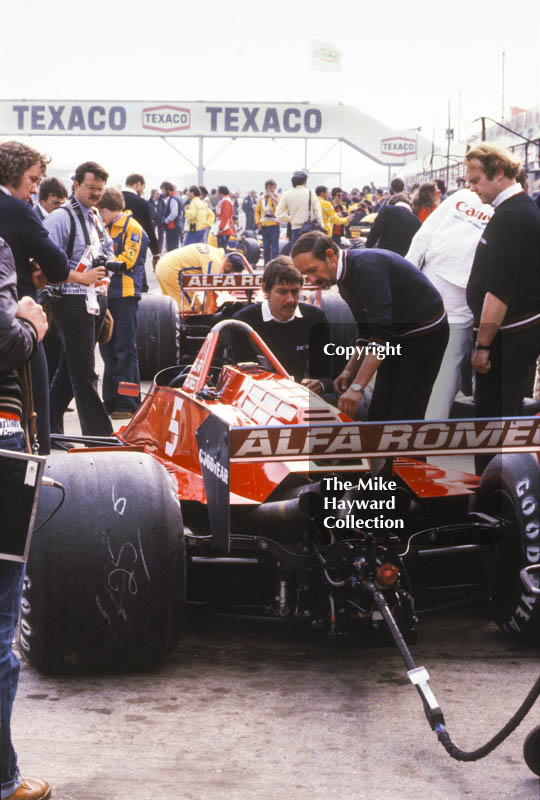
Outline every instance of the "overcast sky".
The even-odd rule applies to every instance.
[[[512,3],[493,0],[485,4],[462,0],[442,3],[435,0],[383,0],[370,5],[363,0],[341,0],[335,3],[300,0],[205,0],[200,3],[164,0],[158,3],[94,0],[84,4],[66,0],[43,4],[43,0],[5,0],[3,7],[0,97],[6,99],[130,99],[172,101],[339,101],[356,106],[391,128],[422,128],[423,135],[442,144],[447,126],[447,107],[451,103],[452,127],[464,135],[479,129],[471,121],[482,114],[500,118],[502,97],[501,54],[506,53],[505,105],[528,107],[540,102],[540,4],[535,0]],[[114,176],[135,170],[170,178],[190,171],[190,166],[162,141],[54,138],[32,139],[32,143],[59,161],[101,160]],[[236,143],[213,162],[212,169],[289,169],[301,156],[298,142],[291,145],[288,157],[275,146],[251,139]],[[310,38],[325,40],[343,51],[343,70],[331,75],[310,70]],[[345,175],[373,175],[377,183],[387,172],[343,146],[342,164]],[[338,169],[337,147],[318,168]],[[223,144],[212,140],[205,147],[209,159]],[[195,145],[175,140],[195,160]],[[309,153],[313,160],[321,151],[315,143]]]

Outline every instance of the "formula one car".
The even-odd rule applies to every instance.
[[[128,669],[159,663],[177,642],[186,595],[186,568],[188,600],[209,606],[303,621],[337,636],[350,631],[370,635],[384,624],[367,586],[379,586],[404,635],[412,640],[416,633],[415,597],[422,593],[478,586],[488,594],[495,619],[511,635],[540,641],[540,599],[522,590],[520,569],[540,561],[540,478],[536,453],[540,448],[540,418],[372,423],[356,423],[293,380],[255,332],[244,323],[226,319],[213,328],[191,367],[169,367],[156,375],[152,388],[130,423],[113,437],[77,439],[84,447],[52,455],[45,470],[65,487],[65,502],[57,511],[57,489],[43,488],[27,574],[19,645],[32,664],[44,672],[72,672],[97,668]],[[220,364],[218,342],[232,327],[251,337],[274,371],[267,371],[256,363]],[[498,453],[481,477],[436,466],[414,457],[473,452]]]

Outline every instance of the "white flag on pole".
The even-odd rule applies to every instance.
[[[333,45],[319,40],[311,39],[312,47],[312,63],[311,68],[314,70],[319,70],[333,72],[337,72],[341,70],[342,66],[342,54],[340,50]]]

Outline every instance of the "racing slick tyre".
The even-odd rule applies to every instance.
[[[165,468],[149,454],[119,451],[54,453],[47,462],[45,474],[64,485],[66,499],[57,511],[60,493],[55,487],[42,486],[35,527],[52,515],[40,530],[34,532],[24,584],[18,648],[34,668],[45,674],[76,673],[95,671],[126,671],[149,668],[161,662],[173,649],[178,639],[185,602],[186,558],[181,511],[175,488]]]
[[[321,297],[321,308],[325,313],[328,319],[330,327],[330,341],[337,346],[344,345],[353,345],[357,337],[357,326],[352,313],[349,307],[339,294],[327,291],[323,291]],[[345,356],[332,355],[331,357],[331,373],[334,378],[341,373],[348,360]]]
[[[241,238],[238,243],[236,249],[244,253],[247,260],[251,266],[255,267],[259,260],[261,253],[260,246],[256,238]]]
[[[483,472],[479,485],[475,510],[496,516],[507,523],[494,550],[492,559],[488,565],[488,589],[493,618],[504,631],[515,637],[540,643],[540,597],[527,592],[520,579],[520,569],[540,562],[540,474],[538,460],[534,454],[522,453],[494,457]]]
[[[140,376],[142,380],[151,380],[156,373],[166,367],[179,363],[179,330],[180,326],[178,305],[173,298],[159,294],[143,294],[139,306],[137,324],[137,346]]]
[[[523,748],[524,758],[527,765],[533,773],[540,777],[540,726],[536,726],[526,737]]]

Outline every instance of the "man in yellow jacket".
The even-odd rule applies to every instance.
[[[206,229],[213,223],[209,223],[209,208],[201,199],[201,193],[198,186],[192,185],[188,191],[189,204],[185,207],[185,225],[187,232],[184,241],[184,245],[189,245],[203,242]]]
[[[137,319],[149,239],[142,227],[133,217],[130,210],[124,210],[125,204],[123,193],[113,188],[107,188],[98,204],[99,211],[108,232],[113,240],[116,268],[112,275],[108,291],[108,306],[114,321],[113,333],[109,342],[100,345],[100,351],[105,365],[103,379],[103,402],[111,418],[126,419],[131,417],[140,403],[140,398],[118,395],[118,386],[120,382],[140,383],[139,366],[136,342]]]
[[[223,265],[225,260],[225,250],[202,243],[196,243],[172,250],[161,257],[156,266],[155,274],[161,289],[162,294],[173,297],[181,310],[185,313],[199,313],[203,312],[212,313],[215,308],[215,293],[211,292],[206,293],[206,297],[201,293],[181,291],[181,276],[186,275],[216,274],[222,272]]]
[[[277,185],[274,180],[270,179],[265,182],[265,192],[258,197],[255,213],[255,221],[257,229],[262,233],[263,241],[264,263],[266,265],[271,260],[275,258],[279,255],[279,245],[280,225],[275,215],[278,202],[278,198],[276,194]]]
[[[342,217],[338,215],[332,203],[328,198],[328,188],[325,186],[318,186],[315,191],[320,203],[322,212],[323,226],[328,235],[332,236],[334,224],[339,225],[347,225],[352,217],[352,215],[346,217]]]

